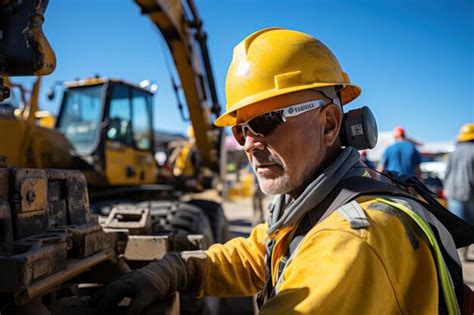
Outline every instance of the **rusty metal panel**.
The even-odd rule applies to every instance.
[[[87,189],[87,184],[85,176],[80,172],[76,171],[74,176],[68,176],[67,183],[67,196],[68,210],[69,216],[71,221],[70,224],[81,224],[88,223],[97,222],[96,216],[91,216],[88,194]]]
[[[73,248],[71,251],[71,255],[78,258],[83,258],[88,257],[102,250],[112,248],[113,244],[111,239],[106,234],[102,229],[100,225],[96,224],[86,224],[88,225],[74,226],[69,226],[67,229],[70,234],[71,234],[73,243]]]
[[[23,216],[28,216],[30,212],[34,212],[39,211],[44,212],[46,207],[47,193],[47,178],[26,178],[22,181],[20,190],[21,204],[20,211]]]
[[[90,210],[86,178],[80,171],[55,169],[47,169],[46,172],[50,183],[50,187],[56,189],[50,196],[53,200],[51,202],[62,205],[66,205],[65,209],[67,209],[67,224],[76,224],[97,223],[97,217],[91,214]],[[54,213],[56,208],[54,206],[49,209]]]
[[[62,226],[67,224],[67,203],[64,197],[66,193],[65,192],[65,188],[60,181],[52,180],[48,180],[48,210],[49,226]]]
[[[78,171],[0,168],[0,294],[4,297],[13,298],[16,305],[27,303],[58,288],[63,283],[105,261],[112,261],[125,251],[127,237],[122,233],[105,233],[90,210],[85,177]]]
[[[170,249],[185,250],[203,248],[203,236],[188,235],[176,233],[169,236],[149,236],[153,233],[150,204],[123,205],[114,208],[104,225],[108,228],[103,230],[90,210],[85,178],[80,172],[59,170],[10,169],[0,167],[0,297],[10,305],[21,305],[26,304],[59,289],[58,295],[50,295],[54,300],[57,296],[69,297],[70,302],[80,300],[82,296],[65,296],[64,285],[95,279],[100,282],[84,282],[104,285],[119,274],[128,271],[130,266],[137,265],[163,257]],[[157,306],[161,314],[179,314],[179,298],[176,294],[171,301],[166,301]],[[68,312],[76,307],[73,303],[66,304]],[[84,297],[93,295],[95,289],[90,289]],[[126,265],[121,255],[131,264]],[[83,304],[83,310],[87,309],[87,304]],[[120,260],[125,266],[120,267]]]
[[[18,239],[37,234],[43,234],[47,232],[49,224],[47,213],[47,178],[45,170],[35,169],[17,169],[12,172],[13,180],[13,186],[10,195],[13,222],[15,222],[14,227],[14,239]]]
[[[168,251],[168,236],[145,236],[131,235],[129,237],[127,245],[125,249],[124,257],[128,260],[153,261],[153,260],[162,258]]]
[[[27,239],[30,241],[29,248],[26,239],[22,245],[18,243],[13,252],[7,253],[3,253],[0,257],[0,277],[3,281],[0,281],[0,292],[13,292],[23,289],[36,281],[62,270],[66,268],[67,254],[67,245],[65,239],[57,238],[58,242],[43,246],[36,244],[34,239]]]

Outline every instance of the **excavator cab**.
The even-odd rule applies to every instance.
[[[90,165],[85,172],[91,185],[124,185],[151,184],[156,182],[158,167],[154,159],[152,119],[152,101],[153,93],[145,89],[125,81],[99,78],[94,78],[66,83],[66,88],[64,92],[56,125],[57,130],[64,134],[74,148],[79,158]]]

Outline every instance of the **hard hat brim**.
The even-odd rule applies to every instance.
[[[462,142],[473,141],[474,139],[474,133],[465,133],[458,135],[457,140],[458,142]]]
[[[251,105],[260,101],[281,95],[304,90],[317,88],[321,87],[342,85],[344,86],[340,92],[341,94],[341,104],[344,105],[350,102],[356,98],[361,94],[361,89],[357,86],[352,84],[330,83],[315,83],[313,84],[303,85],[279,89],[271,89],[258,94],[252,95],[241,100],[229,108],[226,112],[216,119],[214,123],[217,127],[233,126],[237,124],[236,111],[243,108]]]

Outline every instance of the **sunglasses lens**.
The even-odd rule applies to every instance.
[[[247,124],[252,129],[251,132],[254,132],[260,135],[266,136],[272,132],[279,126],[283,124],[284,122],[282,117],[283,111],[278,111],[265,114],[257,117],[251,120]],[[244,129],[248,129],[241,126],[243,125],[238,125],[231,128],[233,134],[238,143],[243,146],[245,143],[245,134]]]
[[[265,136],[272,132],[278,127],[284,123],[282,116],[282,111],[274,112],[269,113],[259,116],[248,122],[248,124],[255,132]]]
[[[243,146],[245,143],[245,137],[243,131],[243,129],[241,125],[236,125],[238,126],[233,126],[231,129],[234,137],[239,144]]]

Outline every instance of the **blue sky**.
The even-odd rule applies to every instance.
[[[225,104],[224,82],[233,47],[248,34],[263,27],[282,26],[310,33],[330,47],[353,82],[363,89],[363,94],[346,108],[350,109],[365,105],[373,108],[380,130],[389,130],[398,125],[405,127],[409,135],[423,141],[450,141],[455,137],[461,125],[474,119],[474,49],[474,6],[472,1],[361,1],[245,0],[241,1],[219,0],[195,0],[209,38],[208,43],[221,104]],[[55,80],[68,80],[96,75],[122,78],[134,82],[149,79],[160,85],[155,100],[155,128],[185,133],[187,123],[181,121],[166,68],[163,43],[158,32],[148,20],[140,14],[137,6],[131,0],[51,0],[48,8],[44,30],[56,52],[58,62],[56,71],[44,79],[40,106],[55,113],[58,109],[58,102],[49,102],[45,96],[47,88]]]

